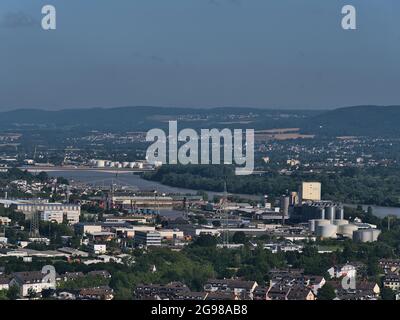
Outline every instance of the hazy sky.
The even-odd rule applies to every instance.
[[[236,106],[298,108],[329,108],[348,105],[371,104],[400,104],[400,0],[144,0],[0,0],[0,110],[31,107],[53,109],[76,107],[147,105],[191,107]],[[353,4],[357,9],[358,31],[344,31],[341,27],[341,7],[346,4]],[[57,10],[57,31],[42,31],[41,26],[41,7],[46,4],[54,4]]]

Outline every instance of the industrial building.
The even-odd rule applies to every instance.
[[[107,197],[107,202],[109,207],[125,209],[144,208],[161,208],[159,207],[168,208],[172,208],[174,203],[173,198],[168,196],[147,196],[125,195],[115,195]]]
[[[312,219],[327,219],[331,221],[337,219],[342,220],[344,217],[344,212],[343,208],[340,204],[329,201],[323,201],[307,201],[300,204],[294,205],[289,207],[290,219],[294,222],[306,222]]]
[[[299,192],[300,202],[307,201],[320,201],[321,199],[321,183],[319,182],[302,182]]]
[[[161,246],[161,236],[159,232],[151,231],[136,231],[135,234],[135,242],[140,245],[147,246]]]
[[[21,202],[16,201],[10,206],[17,211],[24,213],[26,219],[31,219],[33,214],[40,212],[46,212],[47,216],[54,212],[56,214],[61,211],[66,220],[70,224],[74,224],[79,223],[79,219],[81,211],[80,205],[72,204],[53,203]]]
[[[370,227],[363,229],[359,227],[359,224],[351,223],[347,220],[341,219],[313,219],[309,221],[309,231],[315,233],[316,237],[325,238],[344,238],[353,239],[354,241],[369,242],[377,241],[379,235],[381,231],[366,224],[364,224]]]

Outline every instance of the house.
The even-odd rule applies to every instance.
[[[90,251],[95,254],[103,254],[107,252],[107,248],[106,244],[100,244],[92,243],[90,246]]]
[[[114,297],[113,289],[107,286],[100,286],[102,287],[86,288],[79,290],[78,294],[77,295],[77,299],[84,300],[112,300]]]
[[[288,296],[290,289],[290,287],[289,286],[281,285],[277,284],[277,285],[270,286],[268,289],[266,297],[266,300],[272,301],[273,300],[288,300]]]
[[[288,286],[292,286],[294,284],[299,282],[303,282],[304,274],[304,270],[302,269],[272,269],[268,274],[270,281],[270,287],[271,287],[279,283],[279,284],[283,284]]]
[[[184,291],[180,291],[176,296],[175,300],[197,300],[199,301],[206,300],[208,293],[204,292],[200,292]]]
[[[67,272],[59,277],[63,281],[73,281],[84,277],[84,274],[81,272]]]
[[[379,262],[378,261],[380,267],[384,270],[385,274],[390,273],[399,273],[400,269],[400,259],[380,259]]]
[[[267,293],[269,288],[268,288],[264,286],[259,286],[254,290],[253,295],[253,300],[267,300]]]
[[[174,300],[180,297],[183,297],[187,295],[190,295],[190,291],[188,287],[184,284],[180,282],[172,282],[166,285],[156,284],[147,284],[149,285],[142,284],[138,285],[134,290],[134,298],[137,300],[154,300],[152,299],[161,300]]]
[[[255,289],[258,285],[256,281],[247,281],[236,279],[209,279],[204,286],[204,290],[207,292],[228,292],[233,294],[238,297],[244,294],[251,298]]]
[[[23,297],[27,297],[31,291],[37,293],[41,293],[45,289],[56,289],[56,284],[55,279],[51,279],[51,277],[46,277],[46,274],[44,274],[40,271],[32,271],[30,272],[16,272],[12,274],[12,279],[10,282],[10,286],[15,285],[19,287],[20,291],[20,295]]]
[[[311,289],[300,285],[295,285],[289,289],[289,291],[287,295],[287,300],[305,300],[309,301],[316,300],[316,296],[315,295]]]
[[[384,287],[390,288],[391,289],[396,292],[400,290],[400,275],[391,273],[393,274],[388,274],[384,277],[383,282]]]
[[[361,281],[356,283],[356,290],[366,296],[378,298],[376,297],[379,297],[381,291],[379,286],[376,282],[366,281]]]
[[[309,275],[305,275],[304,277],[305,285],[311,289],[316,296],[318,291],[318,290],[323,287],[326,282],[325,278],[322,276]]]
[[[231,292],[222,292],[216,291],[218,292],[208,292],[205,300],[221,301],[234,300],[239,300],[238,296]]]
[[[326,281],[334,288],[336,296],[336,300],[377,300],[380,293],[380,289],[379,285],[375,282],[368,281],[362,280],[364,281],[357,281],[355,287],[346,289],[343,286],[341,280],[337,279],[332,281]]]
[[[98,270],[94,271],[91,271],[86,275],[96,277],[101,277],[106,279],[110,279],[111,278],[111,274],[108,271],[104,270]]]

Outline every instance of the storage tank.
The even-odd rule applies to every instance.
[[[314,222],[315,228],[317,228],[319,226],[330,224],[330,221],[325,219],[315,219]]]
[[[372,241],[377,241],[380,234],[381,234],[381,230],[377,229],[372,229]]]
[[[135,168],[136,164],[135,162],[130,162],[129,164],[129,168]]]
[[[336,232],[337,234],[338,227],[335,225],[331,224],[327,224],[325,225],[321,225],[317,227],[316,228],[316,234],[318,237],[325,238],[335,238],[337,237]]]
[[[334,224],[338,226],[340,226],[344,225],[349,224],[349,221],[348,220],[340,219],[336,219],[333,221],[333,225]]]
[[[341,220],[345,219],[344,218],[344,209],[340,207],[336,208],[336,219]]]
[[[363,229],[365,230],[360,230],[354,231],[353,236],[353,240],[355,241],[368,242],[372,242],[372,230],[370,229]]]
[[[353,232],[358,230],[358,227],[356,225],[352,224],[344,224],[346,225],[342,225],[339,227],[339,231],[338,233],[342,234],[344,237],[351,238],[353,237]]]
[[[330,206],[325,209],[326,215],[326,219],[330,220],[332,223],[335,218],[335,207],[331,206]]]
[[[311,232],[315,232],[315,220],[309,220],[309,231]]]
[[[129,166],[129,162],[123,162],[122,165],[124,168],[128,168]]]
[[[325,219],[325,210],[326,209],[322,208],[320,210],[320,219]]]
[[[96,165],[98,168],[102,168],[105,167],[105,160],[98,160],[96,161]]]
[[[289,207],[290,199],[288,196],[282,196],[280,200],[280,208],[281,212],[284,216],[288,216],[289,211]]]

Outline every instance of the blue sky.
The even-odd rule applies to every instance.
[[[394,0],[118,0],[0,0],[0,110],[35,107],[49,109],[140,105],[192,107],[232,106],[278,108],[330,108],[349,105],[372,104],[400,104],[400,1]],[[40,27],[41,7],[46,4],[54,4],[57,10],[57,31],[45,32]],[[353,4],[357,9],[358,30],[354,31],[341,30],[341,7],[346,4]]]

